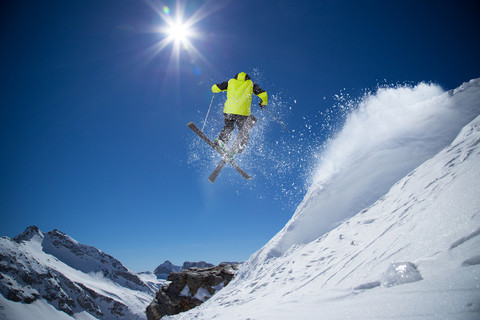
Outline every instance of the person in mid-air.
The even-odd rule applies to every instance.
[[[249,140],[249,133],[246,125],[251,114],[252,93],[258,96],[262,100],[259,104],[261,108],[265,107],[268,102],[267,92],[251,80],[250,76],[244,72],[240,72],[229,80],[212,86],[212,92],[216,93],[227,90],[227,98],[224,109],[224,121],[225,125],[215,142],[226,152],[227,146],[236,123],[238,130],[239,147],[238,153],[243,152]]]

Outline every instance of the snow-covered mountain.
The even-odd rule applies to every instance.
[[[480,319],[480,78],[447,92],[432,84],[380,89],[374,94],[366,96],[346,120],[343,128],[320,155],[321,159],[307,195],[285,227],[269,242],[244,263],[231,283],[201,306],[180,315],[164,317],[171,320],[212,319],[244,320],[301,319]]]
[[[155,276],[146,274],[138,275],[124,266],[116,259],[93,247],[79,243],[57,229],[44,234],[37,227],[31,226],[23,233],[13,239],[5,237],[0,238],[0,320],[57,319],[146,319],[145,309],[152,300],[162,281],[158,281]]]

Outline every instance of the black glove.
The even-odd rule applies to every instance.
[[[263,109],[267,106],[261,104],[263,103],[261,102],[259,102],[259,105],[261,109]]]

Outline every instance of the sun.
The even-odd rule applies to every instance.
[[[151,5],[155,10],[161,19],[163,24],[157,26],[155,31],[162,39],[155,45],[157,53],[161,51],[173,43],[173,54],[177,56],[180,54],[181,49],[196,49],[193,45],[193,41],[201,37],[200,33],[195,28],[195,24],[205,18],[205,14],[201,14],[202,10],[197,11],[187,19],[184,18],[186,9],[185,8],[185,3],[179,0],[176,7],[173,11],[167,6],[157,7],[152,4]]]
[[[193,29],[189,28],[189,26],[185,23],[181,21],[177,21],[172,23],[171,23],[167,29],[166,28],[166,33],[172,41],[183,44],[185,44],[189,42],[189,37],[193,35],[194,31]]]
[[[172,69],[178,74],[181,69],[185,70],[190,68],[192,73],[197,76],[200,74],[199,65],[211,65],[204,54],[205,47],[202,48],[202,43],[204,43],[207,36],[197,24],[224,7],[226,2],[213,3],[208,1],[193,11],[186,5],[191,2],[184,0],[177,0],[175,8],[171,8],[158,1],[149,0],[145,0],[148,5],[156,12],[159,18],[159,24],[151,26],[147,31],[154,34],[159,39],[146,49],[143,54],[147,63],[159,56],[166,50],[170,51],[170,60],[164,65],[169,73]],[[205,28],[205,22],[201,25]]]

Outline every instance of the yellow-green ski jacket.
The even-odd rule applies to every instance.
[[[216,93],[227,90],[227,100],[223,111],[224,113],[248,116],[251,114],[251,109],[252,93],[256,95],[262,100],[261,105],[267,105],[268,99],[267,92],[261,88],[255,83],[253,83],[248,74],[242,72],[234,76],[234,78],[219,84],[212,85],[212,92]]]

